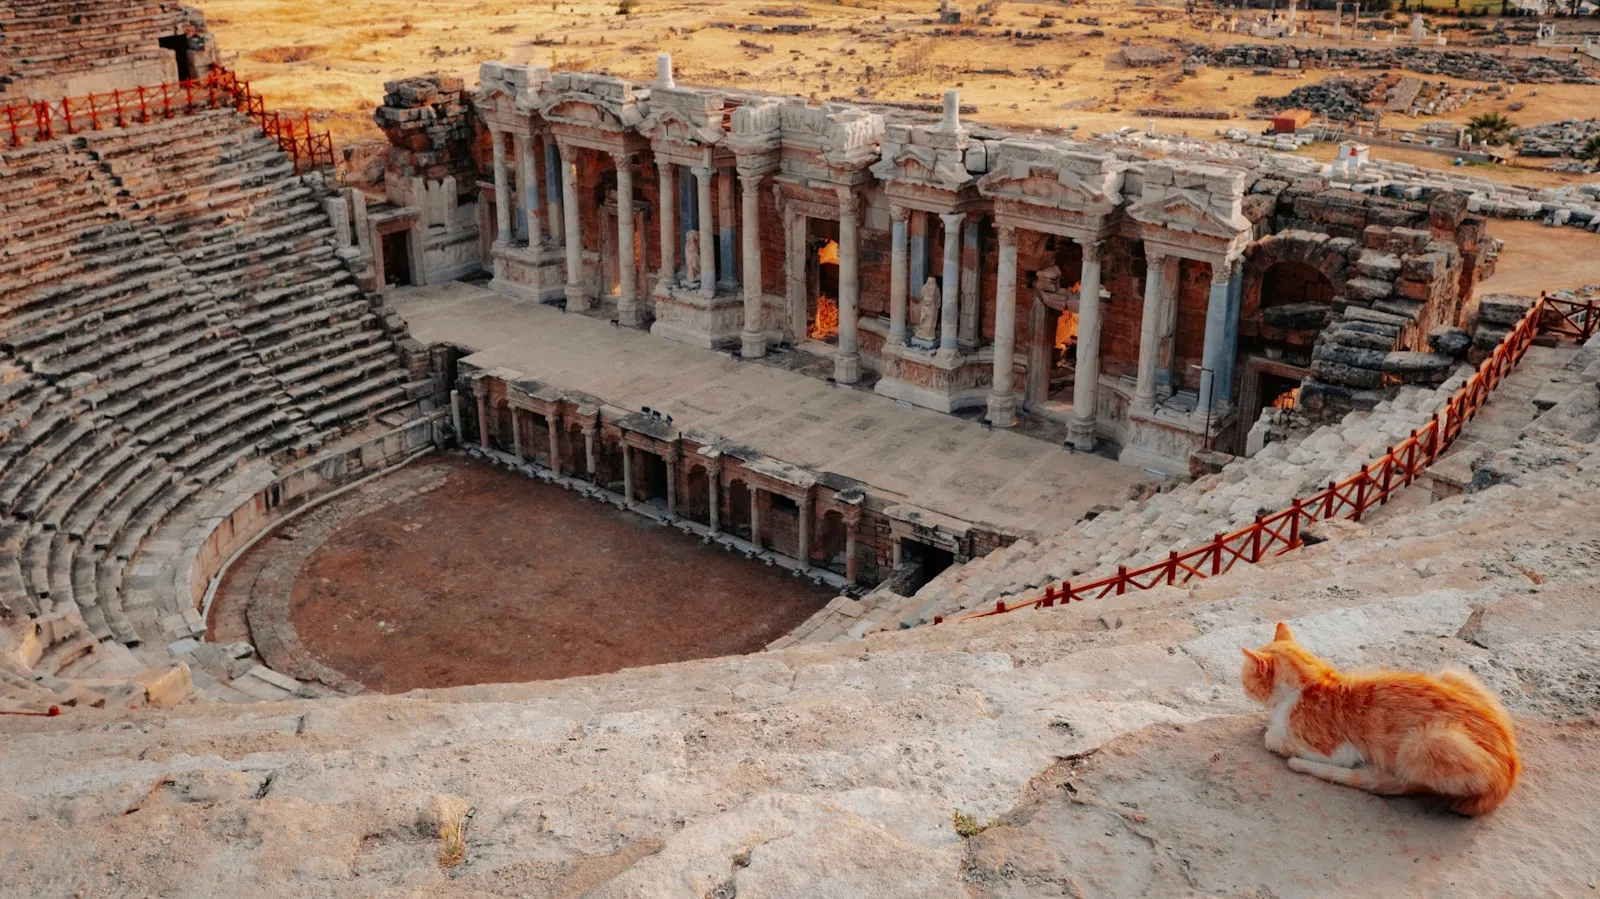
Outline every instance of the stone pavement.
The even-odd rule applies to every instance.
[[[901,495],[918,506],[973,523],[984,522],[1043,535],[1063,530],[1097,504],[1121,504],[1131,486],[1149,478],[1141,470],[1005,431],[986,431],[978,424],[775,368],[664,340],[639,331],[610,327],[606,322],[506,298],[466,283],[391,290],[386,301],[406,320],[414,337],[424,343],[451,342],[477,351],[465,360],[482,368],[506,367],[555,386],[586,391],[623,408],[647,406],[673,416],[678,427],[704,429],[794,465],[840,474]]]

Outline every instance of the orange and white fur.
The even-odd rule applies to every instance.
[[[1290,769],[1380,795],[1431,793],[1453,798],[1453,810],[1464,815],[1483,815],[1500,805],[1515,786],[1521,767],[1511,720],[1496,696],[1468,672],[1448,669],[1437,675],[1390,671],[1345,674],[1335,670],[1297,643],[1288,626],[1279,622],[1272,642],[1258,650],[1243,649],[1242,683],[1248,696],[1272,710],[1264,741],[1267,749],[1287,758]]]

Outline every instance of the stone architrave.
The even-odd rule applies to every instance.
[[[914,335],[917,341],[930,345],[937,341],[939,336],[940,310],[942,303],[942,296],[936,280],[930,276],[925,282],[919,295],[918,310],[918,320],[915,328]]]
[[[700,248],[701,240],[699,231],[695,229],[687,232],[684,239],[684,255],[685,283],[698,286],[701,279],[701,267]]]

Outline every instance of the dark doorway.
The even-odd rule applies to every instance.
[[[829,510],[822,518],[818,531],[818,536],[813,548],[813,564],[819,559],[822,567],[843,575],[846,570],[847,529],[841,513]]]
[[[902,538],[901,543],[901,565],[909,570],[908,580],[903,583],[903,587],[910,591],[906,596],[919,590],[935,577],[954,563],[954,556],[952,552],[913,540]]]
[[[640,468],[642,497],[645,501],[665,505],[668,494],[668,482],[666,462],[659,456],[653,453],[641,452]]]
[[[1297,404],[1299,391],[1302,381],[1280,375],[1263,372],[1260,376],[1258,399],[1259,404],[1255,411],[1257,418],[1262,410],[1269,407],[1287,409],[1294,409]]]
[[[175,52],[178,78],[181,81],[190,81],[196,78],[191,59],[189,39],[186,35],[171,35],[159,39],[159,46]]]
[[[384,280],[388,286],[408,286],[412,284],[409,248],[409,231],[402,230],[383,235],[382,242],[384,261]]]
[[[1330,279],[1320,271],[1306,264],[1295,262],[1279,262],[1263,273],[1260,304],[1263,309],[1276,306],[1296,304],[1332,304],[1334,289]]]
[[[727,514],[724,518],[726,530],[736,536],[748,540],[750,536],[750,507],[751,495],[745,483],[740,480],[734,480],[729,485],[727,492]]]
[[[685,481],[685,485],[678,502],[678,514],[692,521],[709,526],[709,502],[710,498],[708,473],[704,467],[696,466],[689,471]]]

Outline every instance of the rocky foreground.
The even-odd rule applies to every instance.
[[[1600,447],[1550,435],[1524,438],[1479,466],[1505,483],[1429,505],[1417,490],[1364,523],[1323,525],[1320,544],[1194,587],[873,636],[864,641],[649,668],[568,681],[234,707],[197,703],[166,711],[69,710],[61,719],[0,718],[0,894],[24,896],[328,896],[873,897],[1467,895],[1590,896],[1600,872],[1600,601]],[[1339,665],[1469,666],[1502,695],[1518,719],[1527,773],[1506,806],[1483,819],[1461,819],[1426,799],[1374,797],[1294,774],[1260,745],[1264,721],[1238,689],[1239,646],[1264,643],[1275,619],[1291,620],[1301,640]],[[465,840],[441,840],[442,825],[460,823]]]

